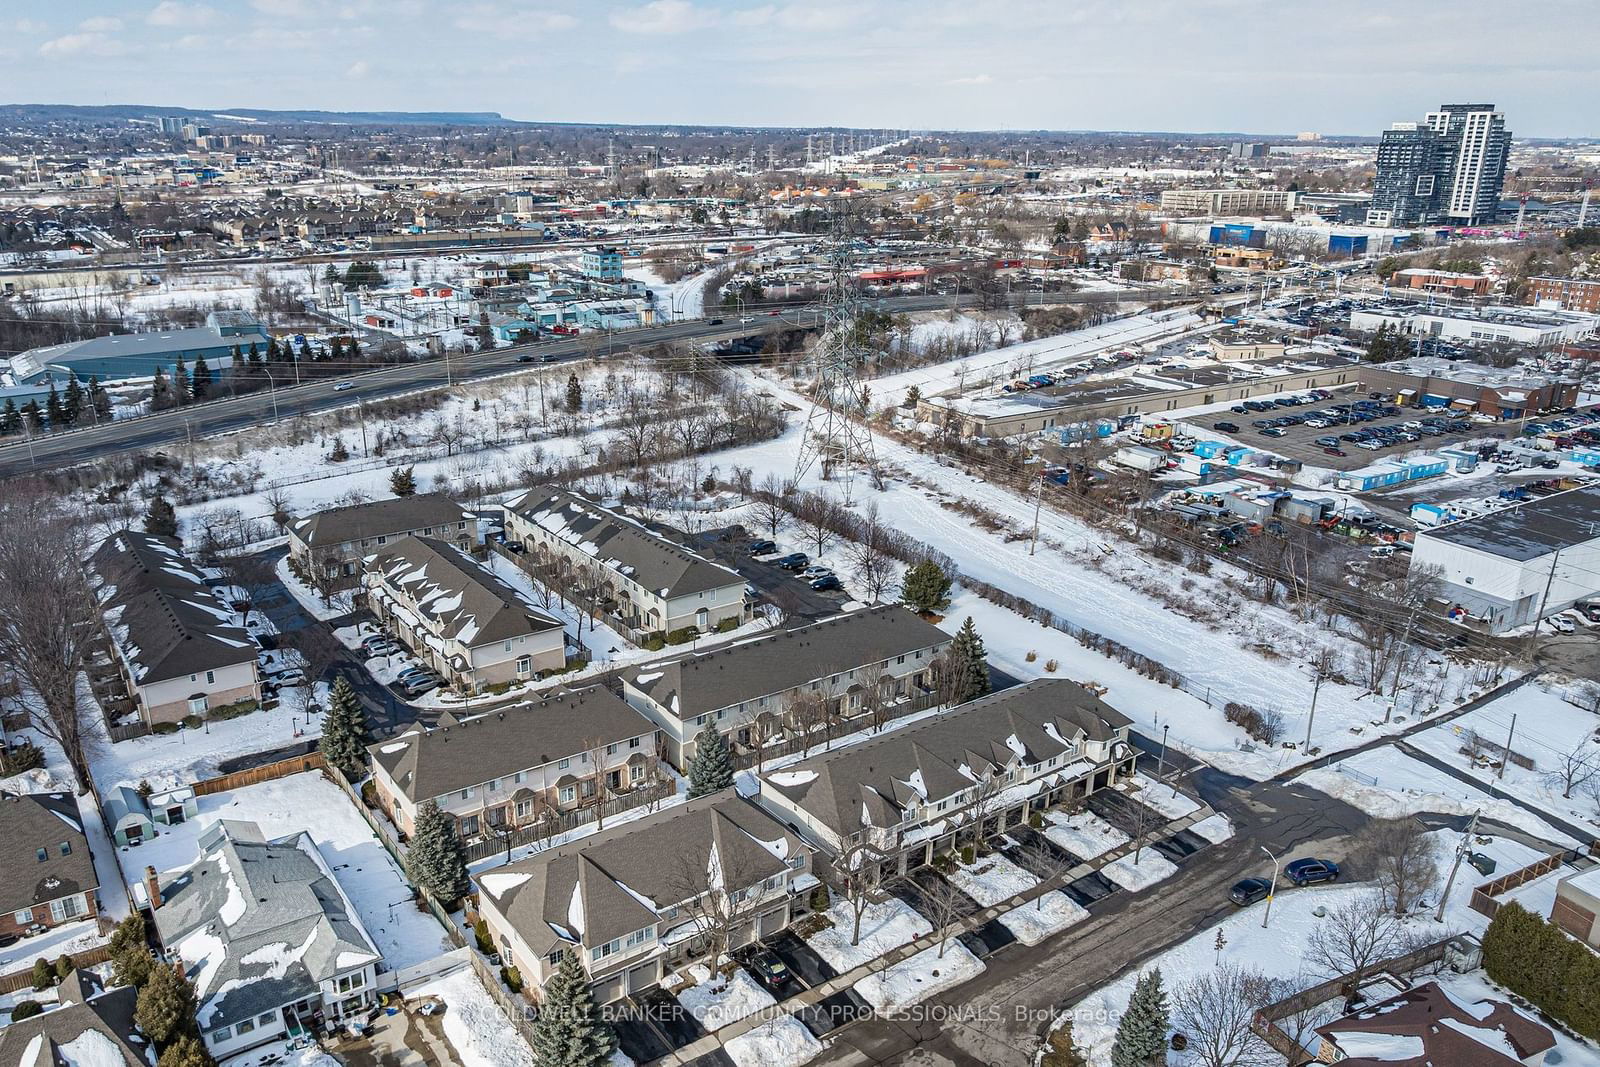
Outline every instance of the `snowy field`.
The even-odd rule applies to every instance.
[[[199,815],[179,826],[158,828],[160,835],[118,853],[124,880],[141,895],[143,871],[148,864],[162,874],[186,866],[198,858],[198,838],[213,822],[224,819],[257,823],[269,840],[307,830],[391,969],[399,969],[432,959],[451,947],[440,924],[413,903],[411,886],[344,793],[316,771],[198,798]]]
[[[158,791],[218,775],[218,764],[229,759],[273,750],[320,736],[320,718],[315,714],[308,716],[281,706],[275,709],[255,712],[236,719],[210,722],[198,729],[181,729],[171,734],[153,734],[115,743],[103,739],[93,742],[90,755],[97,788],[103,792],[120,784],[134,786],[146,780]]]

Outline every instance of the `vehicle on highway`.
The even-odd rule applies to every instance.
[[[828,573],[814,579],[809,582],[811,590],[822,591],[837,590],[842,588],[842,584],[835,574]]]
[[[761,555],[770,553],[776,550],[776,544],[772,540],[755,540],[748,545],[747,550],[750,555]]]
[[[353,382],[347,381],[342,381],[334,384],[334,391],[346,391],[353,388]]]
[[[537,357],[531,354],[525,354],[517,357],[516,363],[523,364],[533,363],[537,361]]]
[[[803,553],[792,553],[771,561],[773,565],[787,570],[798,571],[805,567],[809,564],[809,557]]]
[[[1265,898],[1271,892],[1271,885],[1268,880],[1256,877],[1244,879],[1235,884],[1230,891],[1229,898],[1235,905],[1246,906]]]
[[[724,320],[721,318],[712,318],[707,320],[707,324],[714,326],[724,324]]]
[[[1340,871],[1338,865],[1332,861],[1306,857],[1292,860],[1284,869],[1284,875],[1298,887],[1316,883],[1337,881]]]

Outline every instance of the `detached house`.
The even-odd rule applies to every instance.
[[[416,725],[400,736],[369,746],[378,805],[402,833],[413,833],[418,806],[430,799],[455,818],[462,837],[475,838],[494,826],[529,827],[657,784],[657,731],[653,725],[603,687],[594,686],[456,721],[448,713],[433,730]]]
[[[1551,1030],[1505,1002],[1483,999],[1470,1002],[1430,981],[1315,1029],[1314,1035],[1319,1041],[1317,1061],[1355,1067],[1539,1067],[1555,1044]]]
[[[25,936],[48,928],[96,915],[98,882],[76,802],[70,793],[0,793],[0,936]]]
[[[793,722],[796,696],[814,696],[826,702],[831,717],[846,719],[866,716],[876,709],[883,718],[933,704],[933,661],[950,643],[950,636],[901,605],[874,608],[663,663],[657,662],[630,668],[622,675],[624,699],[662,729],[667,759],[682,769],[694,757],[696,735],[713,725],[738,749],[751,749],[809,724]]]
[[[596,1000],[603,1004],[657,985],[663,975],[695,957],[773,936],[786,928],[801,906],[799,898],[817,884],[808,869],[809,852],[799,837],[729,790],[672,807],[479,875],[480,913],[504,961],[516,967],[530,990],[540,990],[568,953],[575,953],[591,977]]]
[[[12,1067],[148,1067],[155,1057],[154,1046],[133,1021],[138,991],[130,985],[105,990],[94,972],[74,969],[56,989],[57,1007],[30,1018],[12,1021],[0,1030],[0,1065]]]
[[[812,843],[833,857],[863,852],[887,878],[928,862],[977,836],[988,837],[1025,820],[1030,812],[1079,799],[1133,772],[1135,754],[1127,738],[1131,720],[1081,686],[1067,680],[1039,680],[969,702],[927,720],[762,775],[757,801],[781,820],[800,829]]]
[[[742,623],[748,616],[744,580],[736,571],[711,561],[582,496],[560,488],[542,486],[530,490],[506,506],[506,539],[523,547],[543,573],[560,572],[574,576],[584,594],[600,602],[629,628],[644,634],[691,628],[707,633],[725,622]]]
[[[106,626],[116,664],[140,717],[149,725],[176,722],[190,715],[204,716],[212,709],[261,698],[256,642],[212,591],[209,581],[186,558],[175,540],[142,533],[122,532],[107,539],[89,559],[89,578]]]
[[[302,575],[323,591],[351,587],[360,581],[362,559],[406,536],[430,537],[450,543],[465,553],[475,551],[479,543],[476,517],[442,494],[421,494],[330,509],[291,522],[288,529],[290,557]]]
[[[199,839],[201,857],[162,886],[152,868],[146,870],[146,890],[155,924],[168,959],[182,964],[195,989],[197,1022],[207,1048],[218,1060],[266,1042],[313,1033],[350,1016],[363,1016],[376,1002],[376,975],[381,956],[308,833],[268,842],[254,823],[222,820],[210,826]]]
[[[519,594],[447,542],[432,538],[405,536],[363,560],[368,602],[374,613],[392,628],[416,655],[463,692],[530,679],[545,671],[566,666],[564,624],[530,605]]]

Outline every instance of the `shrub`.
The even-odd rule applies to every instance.
[[[473,933],[479,951],[486,955],[491,955],[495,953],[496,949],[488,930],[486,922],[479,918],[473,924]]]
[[[7,750],[0,750],[0,771],[6,776],[22,773],[26,771],[42,768],[46,763],[43,750],[31,742],[22,742]]]
[[[1250,705],[1234,701],[1224,704],[1224,713],[1227,720],[1239,726],[1254,740],[1267,745],[1275,745],[1281,738],[1284,727],[1283,715],[1273,708],[1263,712]]]
[[[35,961],[31,971],[31,977],[34,990],[41,991],[51,988],[55,983],[55,973],[49,962],[42,957]]]
[[[716,632],[721,633],[729,632],[735,629],[740,625],[740,621],[736,618],[729,618],[723,620],[717,625]]]
[[[813,891],[810,898],[810,905],[813,911],[821,912],[826,910],[830,904],[830,893],[825,885],[819,884]]]
[[[1044,823],[1044,819],[1042,813],[1036,811],[1029,814],[1028,819],[1029,826],[1035,829],[1042,829]]]
[[[692,627],[683,627],[672,631],[666,635],[666,643],[675,645],[689,642],[698,636],[698,629]]]
[[[663,636],[657,632],[649,636],[645,641],[642,647],[650,651],[659,651],[663,649],[666,643]]]
[[[363,802],[368,808],[373,809],[377,808],[378,804],[377,790],[373,780],[369,779],[361,784],[361,797]]]
[[[1034,650],[1029,650],[1025,656],[1025,661],[1031,663],[1036,661],[1038,657],[1038,653]]]
[[[26,999],[17,1002],[11,1010],[11,1020],[15,1022],[24,1020],[41,1014],[43,1010],[38,1002],[30,999]]]
[[[213,720],[220,720],[224,721],[238,718],[253,713],[259,709],[259,704],[253,700],[246,699],[212,709],[208,713],[207,717]]]
[[[180,724],[171,722],[161,722],[154,724],[151,728],[151,733],[158,735],[168,735],[176,733],[180,728]]]
[[[74,969],[75,965],[70,956],[63,954],[56,959],[54,966],[55,973],[58,979],[64,980],[67,976]]]
[[[201,716],[191,714],[183,717],[180,724],[185,728],[190,729],[198,729],[203,726],[204,722]]]
[[[975,846],[967,845],[962,847],[960,852],[962,865],[970,865],[974,862],[976,856]]]
[[[1585,946],[1564,934],[1558,926],[1510,901],[1498,910],[1483,937],[1483,963],[1490,978],[1531,1002],[1537,1008],[1562,1021],[1585,1037],[1600,1038],[1600,962]]]
[[[504,983],[514,993],[521,993],[523,986],[522,980],[518,971],[515,967],[502,967],[500,974]]]

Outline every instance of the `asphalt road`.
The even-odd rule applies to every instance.
[[[480,353],[374,369],[335,380],[324,379],[93,427],[0,446],[0,478],[84,464],[117,453],[154,449],[197,438],[242,429],[272,420],[386,399],[407,393],[529,368],[517,361],[526,354],[561,362],[585,358],[593,343],[593,335],[500,348]],[[672,341],[723,342],[764,332],[779,325],[811,327],[817,320],[816,310],[804,309],[777,316],[752,315],[746,324],[732,317],[718,326],[705,319],[681,321],[612,335],[611,342],[617,349]],[[896,313],[950,308],[951,300],[943,295],[884,298],[873,305]],[[1119,295],[1131,298],[1151,295],[1143,290],[1043,294],[1050,304],[1071,304],[1100,301]],[[973,306],[976,297],[962,297],[961,306]],[[335,388],[349,382],[348,390]]]

